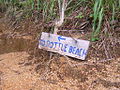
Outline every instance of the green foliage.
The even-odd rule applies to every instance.
[[[91,1],[92,0],[75,0],[77,1],[72,0],[68,0],[68,5],[66,6],[68,6],[66,10],[66,15],[69,15],[67,16],[72,15],[70,14],[77,10],[80,10],[78,9],[82,6],[85,6],[87,3]]]
[[[58,13],[58,2],[59,0],[0,0],[0,4],[6,5],[7,7],[12,6],[14,8],[18,7],[19,9],[23,8],[21,9],[28,11],[28,10],[32,10],[36,9],[37,10],[42,11],[44,19],[48,18],[57,17],[54,15],[58,15],[55,13]],[[68,0],[68,3],[66,11],[66,15],[70,15],[73,12],[77,10],[79,10],[80,7],[87,6],[91,8],[91,10],[94,5],[94,14],[100,12],[101,6],[103,7],[105,11],[109,10],[110,11],[114,11],[112,12],[113,14],[112,19],[114,19],[116,11],[116,9],[117,11],[119,7],[120,9],[120,0]],[[80,16],[81,18],[81,15],[79,15],[75,17],[77,17]],[[95,9],[95,8],[98,10],[97,12]],[[95,15],[94,18],[96,18]],[[36,5],[37,7],[34,6]],[[79,13],[81,14],[81,12]],[[60,0],[61,1],[63,0]]]
[[[111,19],[108,21],[113,21],[118,18],[117,14],[117,12],[119,16],[120,8],[120,0],[93,0],[95,1],[93,11],[94,12],[93,17],[93,29],[91,41],[95,41],[99,40],[99,36],[101,27],[102,26],[102,22],[104,18],[103,16],[109,12],[109,13],[113,13],[109,16],[107,16]]]
[[[91,11],[90,15],[93,19],[92,30],[93,28],[92,34],[91,41],[94,41],[99,40],[99,35],[101,31],[102,24],[104,20],[104,16],[108,14],[109,20],[109,21],[113,21],[120,17],[120,0],[68,0],[67,7],[65,12],[65,16],[69,16],[72,15],[73,12],[79,11],[80,8],[89,7],[89,9],[91,9],[92,13]],[[18,12],[22,12],[27,15],[26,16],[24,15],[26,18],[30,16],[32,14],[34,10],[38,10],[38,11],[42,16],[42,20],[46,22],[53,20],[58,17],[59,13],[59,4],[63,1],[61,0],[0,0],[0,8],[4,6],[4,7],[13,9],[10,11],[14,11],[13,13],[17,11]],[[82,12],[78,12],[79,14],[74,17],[80,19],[83,18],[84,18],[84,16]]]
[[[103,10],[104,6],[103,8],[103,0],[96,0],[94,5],[93,12],[94,10],[93,19],[94,17],[93,22],[93,29],[91,41],[94,41],[99,40],[98,36],[100,32],[101,27],[103,18],[103,12],[104,14]]]
[[[77,17],[74,17],[80,19],[84,17],[84,16],[80,11],[79,15],[75,16]]]

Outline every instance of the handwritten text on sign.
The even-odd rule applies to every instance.
[[[84,60],[87,54],[88,49],[89,45],[89,41],[82,40],[70,38],[70,37],[61,36],[59,35],[51,34],[43,32],[42,31],[41,39],[39,41],[39,47],[40,49],[44,49],[48,51],[57,52],[63,55],[65,55],[80,59]]]

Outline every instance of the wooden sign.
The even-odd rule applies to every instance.
[[[84,40],[74,39],[70,37],[67,37],[53,34],[42,32],[41,39],[39,41],[39,48],[42,49],[53,52],[56,52],[60,54],[65,55],[79,59],[85,60],[85,56],[86,57],[89,46],[89,43],[91,42]]]

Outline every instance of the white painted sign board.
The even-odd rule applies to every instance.
[[[53,34],[42,32],[41,39],[39,41],[39,48],[42,49],[53,52],[56,52],[62,55],[65,55],[79,59],[85,60],[85,56],[86,57],[89,46],[89,43],[91,42],[84,40],[76,39],[70,38],[72,37],[67,37]]]

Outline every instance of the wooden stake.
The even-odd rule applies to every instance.
[[[61,0],[58,0],[59,6],[60,19],[59,20],[55,22],[54,33],[55,34],[57,34],[58,30],[58,28],[62,25],[64,21],[64,17],[65,7],[65,0],[63,0],[62,4],[62,8],[61,8],[60,4],[61,6],[60,1]]]

